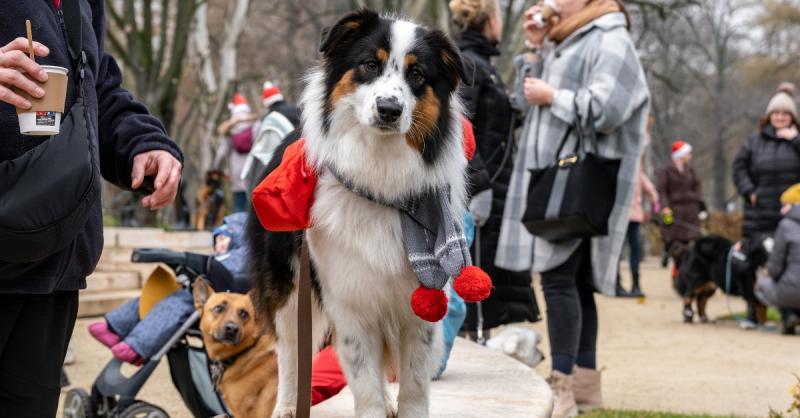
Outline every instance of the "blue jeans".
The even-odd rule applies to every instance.
[[[243,191],[237,191],[232,193],[233,201],[233,213],[244,212],[247,210],[248,199],[247,196],[247,192]]]
[[[640,230],[640,222],[630,222],[627,231],[627,241],[630,248],[630,265],[631,273],[634,278],[638,278],[640,274],[639,266],[641,257]]]

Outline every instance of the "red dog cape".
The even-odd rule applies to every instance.
[[[266,230],[277,232],[286,232],[306,229],[311,226],[311,208],[314,202],[314,193],[317,181],[317,173],[307,163],[305,158],[304,139],[300,139],[286,148],[279,166],[266,177],[253,191],[253,203],[256,215]],[[411,296],[411,306],[416,315],[427,321],[434,322],[441,320],[446,314],[448,301],[445,293],[438,284],[433,288],[421,284]],[[478,267],[467,264],[455,278],[453,284],[454,289],[466,302],[477,302],[486,299],[491,292],[492,284],[488,275]],[[475,139],[471,123],[464,117],[464,149],[467,159],[471,159],[476,149]]]

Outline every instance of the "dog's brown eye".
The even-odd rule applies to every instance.
[[[218,305],[213,308],[212,309],[212,313],[216,314],[220,314],[224,312],[226,308],[225,307],[224,305]]]
[[[245,310],[240,310],[239,315],[239,316],[243,321],[249,319],[249,313]]]
[[[378,64],[374,61],[369,61],[363,64],[364,71],[368,72],[373,73],[378,71]]]
[[[423,84],[425,81],[425,77],[423,73],[419,69],[415,68],[409,73],[409,77],[411,81],[417,84]]]

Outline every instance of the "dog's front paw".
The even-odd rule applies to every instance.
[[[273,412],[272,418],[296,418],[296,407],[283,407],[277,406]]]

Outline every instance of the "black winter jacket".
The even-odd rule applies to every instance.
[[[85,104],[89,120],[95,120],[94,126],[99,140],[100,169],[104,178],[120,187],[130,188],[133,156],[152,150],[165,150],[182,161],[181,150],[167,135],[161,122],[149,114],[145,106],[134,100],[130,93],[121,87],[122,77],[119,67],[113,58],[104,52],[104,40],[106,29],[103,0],[80,0],[82,9],[83,45],[88,60],[85,70],[86,95]],[[85,278],[93,271],[99,259],[103,245],[102,216],[99,198],[83,230],[72,244],[62,251],[40,262],[23,264],[0,262],[0,293],[46,294],[56,291],[70,291],[86,287]],[[31,19],[34,39],[50,48],[50,56],[36,59],[38,63],[71,68],[65,37],[60,27],[53,0],[19,0],[4,2],[0,20],[0,45],[6,45],[14,39],[25,36],[25,19]],[[11,105],[0,103],[0,161],[12,160],[50,138],[23,136],[19,133],[17,117]],[[74,84],[69,82],[65,108],[67,113],[75,100]]]
[[[773,234],[781,218],[780,211],[780,196],[786,189],[800,181],[800,137],[789,141],[776,137],[775,129],[769,124],[763,131],[754,133],[742,147],[734,162],[734,181],[738,191],[745,201],[745,212],[743,228],[743,235],[750,236],[757,234]],[[750,196],[753,192],[757,197],[756,206],[750,204]]]
[[[539,312],[531,285],[531,277],[528,271],[514,272],[493,266],[506,197],[512,169],[513,156],[502,166],[503,158],[507,147],[512,146],[508,142],[510,132],[516,121],[503,81],[490,62],[491,57],[501,53],[480,31],[470,29],[464,32],[458,42],[462,55],[467,79],[461,93],[467,114],[474,126],[477,149],[476,154],[490,175],[498,175],[491,184],[493,199],[490,219],[479,229],[480,241],[476,240],[475,246],[480,245],[480,264],[492,278],[495,288],[490,298],[483,302],[484,328],[490,328],[513,322],[540,320]],[[474,330],[476,326],[475,306],[470,303],[464,330]],[[477,255],[473,249],[473,258]]]

